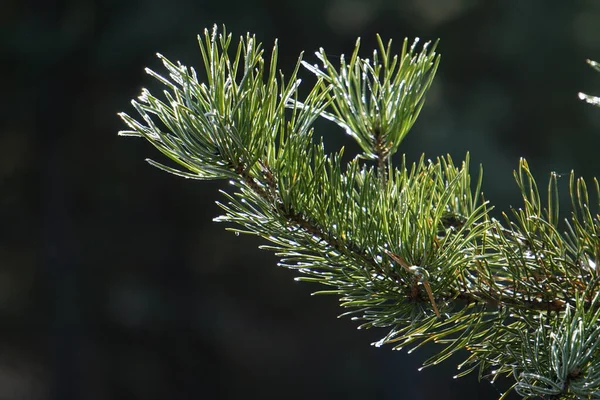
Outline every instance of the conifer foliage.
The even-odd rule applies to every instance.
[[[493,207],[481,194],[482,170],[472,179],[468,153],[458,164],[448,156],[408,164],[403,156],[393,157],[417,118],[440,61],[435,43],[404,42],[397,56],[380,37],[370,59],[359,56],[360,40],[349,58],[341,56],[339,63],[332,63],[322,48],[316,54],[319,64],[309,64],[300,57],[295,69],[285,76],[277,67],[277,42],[268,57],[255,37],[249,34],[233,44],[231,35],[215,28],[198,37],[204,64],[201,73],[159,55],[166,72],[146,71],[166,88],[158,97],[146,90],[132,103],[139,116],[119,114],[128,127],[121,135],[143,137],[171,160],[170,164],[149,160],[152,165],[179,176],[198,180],[227,179],[232,185],[220,205],[225,213],[215,221],[231,223],[234,231],[258,235],[270,243],[263,246],[280,256],[280,265],[298,271],[298,280],[322,283],[321,293],[337,295],[345,312],[365,328],[386,328],[384,337],[374,345],[390,344],[396,349],[434,342],[442,346],[424,365],[434,365],[465,348],[468,352],[457,377],[477,370],[480,378],[513,377],[513,389],[523,397],[600,398],[600,247],[599,184],[595,179],[590,188],[583,179],[570,175],[571,211],[559,214],[557,175],[551,173],[546,189],[540,189],[523,158],[514,174],[524,205],[502,214],[500,221],[489,214]],[[362,152],[347,163],[342,162],[343,149],[326,153],[323,141],[313,138],[313,124],[320,116],[334,122],[357,142]],[[313,73],[317,81],[304,99],[297,98],[301,73]],[[600,104],[597,97],[580,94],[588,103]]]

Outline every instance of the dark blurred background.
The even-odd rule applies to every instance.
[[[262,240],[231,234],[211,220],[221,212],[215,204],[224,182],[195,182],[171,176],[149,166],[143,159],[162,157],[143,140],[116,137],[124,126],[115,114],[120,111],[133,112],[130,102],[144,86],[157,87],[143,71],[146,66],[161,70],[155,52],[200,68],[196,34],[218,22],[237,36],[253,31],[269,50],[275,38],[279,38],[282,70],[289,71],[303,49],[309,61],[321,45],[332,55],[351,52],[357,36],[363,37],[363,55],[370,54],[376,33],[395,40],[398,51],[403,37],[441,38],[442,63],[421,116],[401,149],[410,160],[449,153],[460,161],[469,150],[475,165],[484,162],[486,197],[503,210],[520,202],[511,174],[520,157],[527,157],[542,186],[550,170],[567,174],[571,169],[588,178],[599,175],[600,111],[576,99],[579,91],[600,95],[600,76],[585,64],[585,58],[600,59],[600,5],[599,1],[351,0],[260,1],[148,0],[94,0],[50,1],[4,0],[0,5],[2,105],[0,109],[0,351],[0,399],[130,399],[432,399],[497,398],[502,384],[477,383],[476,376],[453,380],[459,358],[450,359],[444,365],[418,372],[418,365],[437,349],[434,344],[411,354],[368,345],[383,336],[386,330],[359,331],[351,320],[335,318],[341,311],[334,297],[309,297],[317,287],[292,281],[295,273],[276,267],[277,258],[256,248]],[[326,124],[318,125],[330,150],[351,144],[343,133]]]

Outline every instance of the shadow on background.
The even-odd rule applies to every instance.
[[[3,105],[0,109],[0,257],[0,399],[9,399],[318,399],[432,399],[497,398],[499,390],[486,382],[478,384],[475,376],[453,381],[458,358],[419,373],[416,368],[437,347],[431,346],[412,354],[368,346],[387,331],[357,331],[351,320],[334,318],[341,312],[335,298],[308,296],[317,287],[293,282],[294,273],[275,267],[276,257],[256,249],[260,239],[233,236],[211,220],[221,212],[214,203],[225,184],[186,181],[149,167],[142,159],[162,157],[144,141],[115,136],[124,127],[115,114],[120,111],[134,112],[128,102],[145,86],[155,85],[142,71],[145,66],[160,69],[155,52],[200,68],[200,54],[194,39],[204,28],[223,23],[237,36],[253,31],[269,50],[274,39],[279,38],[282,70],[290,71],[302,49],[309,61],[321,45],[331,55],[351,52],[357,36],[362,36],[364,55],[375,45],[375,33],[394,40],[398,50],[404,37],[441,38],[442,63],[423,112],[400,151],[415,160],[424,152],[431,158],[448,153],[459,160],[470,150],[474,164],[485,161],[485,195],[501,210],[520,203],[511,174],[521,156],[527,157],[541,184],[550,171],[567,172],[572,169],[587,178],[600,175],[597,152],[600,147],[600,111],[577,100],[578,91],[600,94],[600,78],[584,62],[586,58],[600,59],[600,3],[593,1],[353,0],[305,1],[80,0],[49,2],[7,0],[0,7]],[[352,145],[343,134],[325,123],[317,126],[329,149]]]

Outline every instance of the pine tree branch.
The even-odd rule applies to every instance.
[[[353,319],[363,321],[359,328],[386,327],[390,332],[375,345],[392,344],[397,348],[435,342],[445,346],[423,365],[435,365],[464,348],[471,354],[458,368],[466,368],[458,377],[478,369],[480,377],[514,376],[514,390],[524,397],[536,395],[584,398],[600,395],[599,305],[600,217],[592,209],[585,181],[570,174],[571,216],[563,221],[558,208],[557,175],[551,173],[545,205],[526,161],[522,159],[514,176],[523,198],[523,207],[503,214],[503,222],[490,217],[491,206],[481,195],[482,172],[476,181],[471,181],[469,156],[457,167],[449,156],[392,167],[389,161],[416,120],[440,60],[434,46],[427,42],[419,52],[405,40],[400,56],[391,56],[391,41],[386,46],[378,36],[379,47],[371,60],[359,57],[359,40],[348,63],[342,55],[339,67],[332,66],[323,49],[316,53],[322,67],[299,61],[287,80],[277,69],[277,42],[266,68],[261,44],[251,35],[241,38],[237,49],[230,51],[231,36],[216,29],[199,37],[206,82],[199,80],[195,70],[160,57],[169,75],[164,77],[148,69],[149,74],[167,87],[162,101],[145,89],[133,104],[142,121],[120,113],[129,130],[120,134],[142,136],[183,169],[149,161],[153,166],[190,179],[229,179],[234,190],[222,192],[227,201],[219,204],[226,213],[215,220],[234,224],[232,230],[261,236],[273,244],[265,246],[282,258],[279,265],[299,271],[303,276],[296,279],[319,283],[329,288],[316,293],[336,294]],[[359,143],[362,153],[344,167],[341,161],[343,150],[327,154],[322,141],[314,144],[312,125],[319,116],[335,122]],[[317,83],[302,102],[297,99],[300,65],[317,76]],[[580,95],[590,103],[597,104],[592,96]],[[595,180],[596,197],[600,199],[600,187]]]
[[[580,92],[578,95],[580,99],[585,101],[590,104],[597,106],[600,106],[600,97],[593,96],[585,94]],[[597,71],[600,72],[600,65],[597,61],[587,60],[588,64]]]

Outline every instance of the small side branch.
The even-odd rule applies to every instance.
[[[375,127],[373,130],[375,140],[374,147],[376,157],[377,167],[378,173],[381,180],[382,184],[386,184],[388,175],[389,146],[386,146],[386,142],[383,136],[379,127]]]

